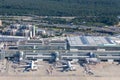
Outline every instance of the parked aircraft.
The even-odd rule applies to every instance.
[[[62,72],[67,71],[76,71],[76,70],[75,66],[71,64],[71,61],[60,61],[62,62],[62,66],[56,66],[59,68],[63,68]]]
[[[28,71],[32,70],[30,71],[35,71],[39,68],[37,67],[42,65],[37,65],[37,61],[29,61],[31,62],[26,62],[25,61],[26,65],[22,65],[18,66],[21,68],[25,68],[23,72]]]

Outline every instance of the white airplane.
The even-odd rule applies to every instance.
[[[18,66],[21,68],[25,68],[23,72],[28,71],[32,70],[30,71],[35,71],[39,68],[37,67],[41,65],[37,65],[37,61],[29,61],[31,62],[27,62],[26,61],[27,65],[22,65]]]
[[[71,63],[71,61],[67,61],[67,66],[70,71],[72,71],[76,70],[75,65],[74,67]]]
[[[56,66],[59,68],[63,68],[62,72],[63,71],[76,71],[76,70],[75,66],[71,64],[71,61],[65,61],[63,62],[62,60],[63,65],[61,66]]]

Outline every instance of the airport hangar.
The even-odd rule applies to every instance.
[[[7,46],[10,48],[7,50],[3,50],[0,52],[1,54],[1,59],[5,57],[10,57],[16,54],[19,54],[19,57],[22,59],[31,59],[44,60],[49,59],[47,60],[52,60],[57,58],[62,59],[79,60],[85,60],[86,58],[90,58],[90,53],[93,53],[95,58],[97,58],[103,61],[120,61],[120,39],[119,37],[115,37],[97,36],[76,36],[72,37],[67,37],[67,38],[62,40],[58,39],[54,40],[45,39],[37,40],[27,40],[19,41],[19,45],[13,46]],[[16,47],[15,49],[13,48]]]

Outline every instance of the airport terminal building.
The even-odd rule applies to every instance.
[[[64,39],[45,39],[34,39],[18,40],[17,45],[7,46],[7,49],[3,49],[1,48],[0,56],[1,58],[2,59],[6,57],[11,57],[12,55],[19,54],[19,57],[22,59],[40,59],[38,60],[55,59],[57,58],[62,59],[79,60],[85,60],[86,58],[90,58],[90,53],[92,53],[98,58],[101,60],[107,61],[108,60],[113,60],[120,61],[120,38],[116,37],[96,36],[77,36],[69,37],[69,36]]]
[[[68,49],[71,51],[120,51],[120,39],[115,37],[104,37],[98,36],[100,37],[96,36],[78,36],[74,37],[67,37],[68,43]]]

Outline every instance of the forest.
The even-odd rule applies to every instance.
[[[100,16],[104,17],[106,16],[114,19],[113,16],[117,18],[120,14],[120,0],[0,0],[0,15],[31,15],[48,16],[76,16],[81,17],[86,19],[87,16],[87,18],[90,17],[94,18],[97,17],[102,17]],[[117,20],[112,20],[115,21]],[[95,18],[94,20],[96,20]]]

